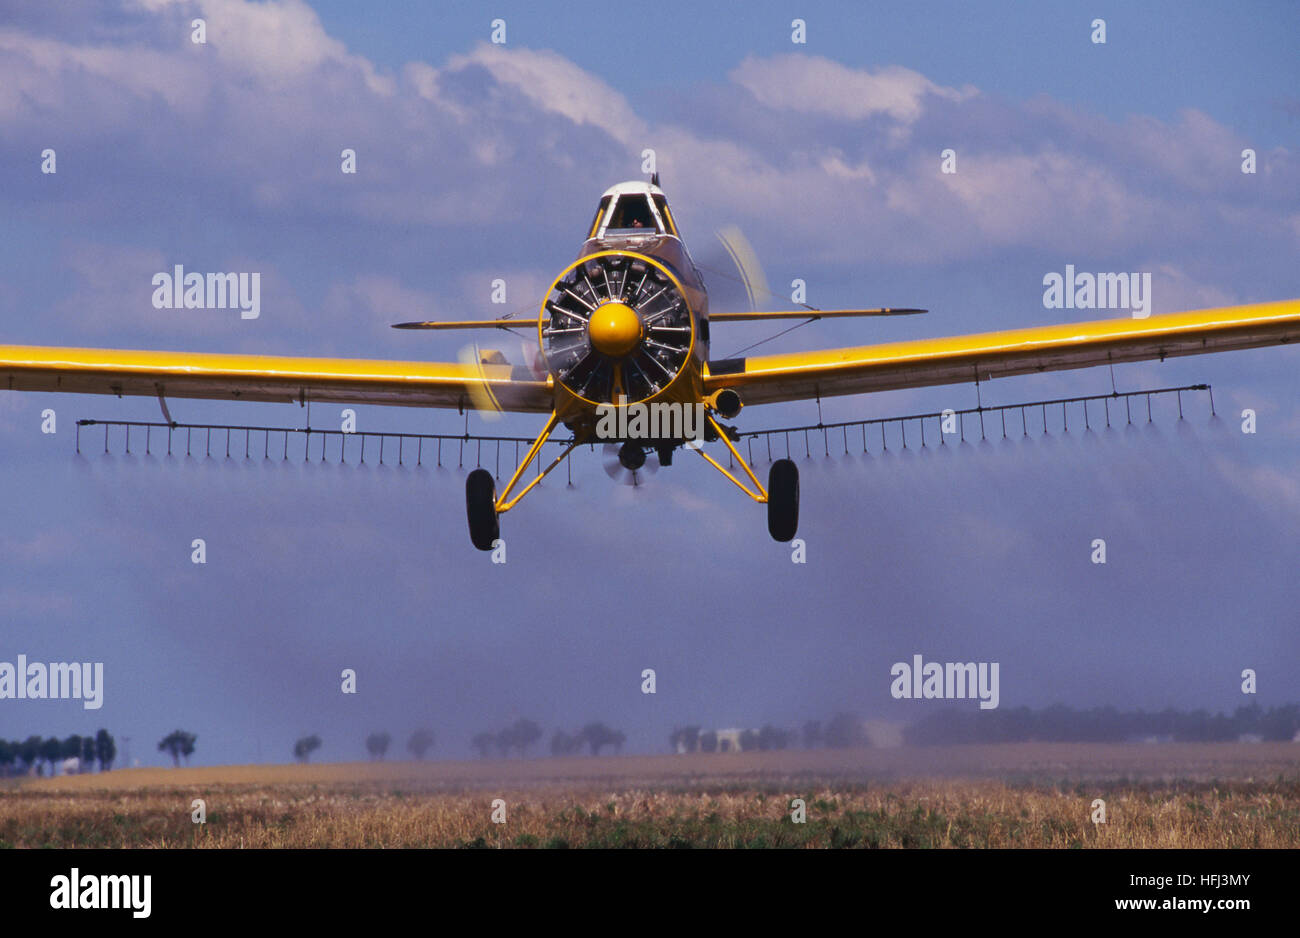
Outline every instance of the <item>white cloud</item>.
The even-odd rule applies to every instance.
[[[198,60],[185,58],[175,53],[145,48],[79,46],[32,36],[8,28],[0,33],[0,122],[19,121],[44,111],[68,115],[70,107],[89,121],[76,128],[81,134],[128,120],[156,98],[173,111],[192,108],[203,102],[212,81]]]
[[[1226,456],[1216,456],[1214,462],[1216,470],[1225,483],[1235,489],[1252,502],[1268,517],[1276,517],[1281,513],[1300,521],[1300,464],[1293,463],[1290,467],[1273,464],[1249,465]]]
[[[85,218],[139,211],[141,204],[241,228],[321,219],[323,231],[362,224],[394,238],[476,230],[511,244],[524,232],[539,245],[563,237],[575,245],[597,195],[609,183],[634,175],[643,146],[655,147],[680,221],[697,240],[718,223],[738,221],[761,250],[779,249],[792,265],[847,265],[868,258],[887,263],[941,265],[1022,249],[1056,252],[1075,259],[1124,251],[1167,275],[1158,296],[1199,305],[1229,291],[1182,275],[1196,262],[1185,255],[1154,253],[1152,243],[1300,238],[1294,205],[1242,193],[1235,133],[1196,111],[1185,111],[1170,123],[1143,117],[1115,123],[1042,96],[1024,105],[993,101],[975,89],[946,87],[899,65],[857,69],[816,55],[746,57],[709,99],[654,122],[610,83],[553,51],[482,44],[439,65],[414,61],[390,76],[328,34],[313,10],[300,0],[253,4],[238,0],[152,1],[139,5],[164,17],[195,9],[208,16],[211,48],[196,47],[167,24],[154,46],[86,45],[0,30],[0,154],[26,159],[27,140],[50,134],[40,114],[60,114],[61,169],[69,147],[90,170],[66,196]],[[339,173],[339,150],[356,148],[360,172],[348,178]],[[939,173],[939,151],[957,146],[959,173]],[[1269,153],[1269,166],[1288,166],[1292,154]],[[1246,192],[1272,192],[1261,175]],[[106,284],[94,291],[102,297],[122,284]]]
[[[1158,264],[1151,267],[1138,267],[1152,272],[1152,314],[1161,314],[1180,311],[1212,308],[1231,305],[1240,301],[1238,296],[1217,286],[1199,281],[1178,264]]]
[[[270,326],[299,330],[319,324],[319,318],[308,315],[292,286],[271,262],[234,254],[222,256],[218,264],[199,267],[191,255],[128,244],[78,240],[64,244],[64,271],[72,289],[49,309],[48,324],[66,327],[65,341],[90,344],[109,340],[120,345],[126,336],[130,342],[175,343],[178,337],[230,337],[251,350]],[[153,307],[153,276],[158,273],[172,273],[177,263],[188,273],[229,272],[259,273],[261,308],[258,321],[243,321],[237,309],[161,309]]]
[[[856,69],[822,57],[791,54],[784,54],[765,59],[749,56],[729,74],[731,79],[768,107],[824,115],[844,121],[861,121],[881,114],[901,123],[913,123],[922,115],[925,98],[931,95],[958,103],[979,93],[971,86],[955,89],[938,85],[913,70],[893,65],[872,70]]]
[[[518,90],[542,110],[563,115],[577,124],[588,124],[602,129],[614,139],[630,146],[638,146],[647,138],[647,124],[637,116],[625,97],[599,78],[554,52],[541,50],[513,49],[481,42],[470,54],[451,57],[444,71],[457,71],[473,65],[486,67],[498,84]]]

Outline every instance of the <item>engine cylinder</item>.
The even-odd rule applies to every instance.
[[[656,397],[676,380],[689,359],[695,338],[694,316],[680,283],[667,266],[649,256],[623,251],[606,251],[581,258],[560,273],[542,305],[538,338],[548,367],[557,381],[574,396],[592,403],[618,403],[621,395],[630,404]]]

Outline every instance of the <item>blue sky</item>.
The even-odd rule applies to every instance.
[[[512,311],[531,313],[550,278],[572,259],[602,189],[639,173],[641,149],[653,146],[686,241],[701,264],[721,262],[711,232],[735,222],[754,244],[776,293],[805,278],[814,305],[922,305],[928,317],[813,325],[765,348],[803,348],[1015,327],[1095,315],[1042,307],[1043,274],[1064,269],[1152,272],[1156,312],[1295,297],[1300,227],[1300,69],[1292,47],[1300,17],[1294,4],[902,4],[887,9],[819,4],[657,4],[653,14],[598,5],[269,3],[152,1],[18,6],[0,14],[0,342],[453,360],[465,338],[392,332],[388,323],[420,317],[493,317],[489,282],[507,280]],[[216,464],[74,454],[75,418],[157,419],[156,401],[0,394],[6,529],[0,552],[1,656],[106,662],[105,708],[91,715],[72,702],[0,702],[0,736],[111,730],[132,737],[132,756],[157,762],[153,743],[178,725],[199,734],[199,761],[286,760],[297,736],[320,732],[324,759],[362,758],[365,733],[433,728],[441,756],[467,755],[469,736],[525,714],[551,729],[602,719],[625,730],[634,749],[659,750],[675,724],[794,724],[841,710],[905,721],[938,704],[890,700],[889,664],[910,659],[1001,661],[1001,706],[1237,707],[1241,668],[1259,669],[1262,704],[1297,699],[1296,526],[1300,516],[1296,350],[1270,349],[1116,369],[1122,388],[1210,381],[1222,418],[1034,442],[802,464],[804,566],[767,538],[762,513],[708,468],[680,459],[641,490],[613,486],[590,454],[575,459],[573,490],[549,482],[503,519],[509,563],[493,567],[464,532],[463,471]],[[263,315],[152,309],[150,277],[178,262],[193,270],[260,270]],[[972,406],[971,387],[828,400],[827,420]],[[1109,391],[1106,371],[995,381],[986,403]],[[297,424],[296,407],[171,402],[177,420]],[[362,427],[454,432],[457,415],[358,408]],[[811,404],[745,410],[746,429],[816,419]],[[714,338],[718,357],[773,330],[739,325]],[[355,667],[361,693],[340,696],[338,672]],[[525,435],[540,421],[474,422]],[[342,147],[358,150],[358,174],[338,173]],[[193,16],[208,20],[208,45],[188,41]],[[192,537],[208,540],[208,564],[188,562]],[[1108,564],[1088,562],[1093,537],[1108,539]],[[940,150],[957,150],[957,175],[938,173]],[[658,695],[638,691],[644,667],[658,670]],[[487,43],[494,17],[507,20],[506,45]],[[43,408],[57,409],[59,433],[39,433]],[[792,18],[807,20],[808,44],[790,43]],[[1258,411],[1259,433],[1239,433],[1245,407]],[[57,150],[58,174],[39,173],[44,148]],[[1244,147],[1257,150],[1259,172],[1239,172]],[[1107,44],[1089,42],[1093,18],[1107,20]]]
[[[1293,3],[1200,3],[1192,10],[1179,2],[1073,4],[917,3],[876,4],[757,2],[735,7],[685,2],[658,3],[644,23],[611,13],[607,4],[590,0],[555,6],[495,6],[470,3],[384,2],[382,16],[347,0],[313,3],[325,27],[358,53],[391,67],[415,60],[436,61],[463,50],[463,37],[483,34],[485,21],[506,17],[510,41],[553,49],[653,110],[658,94],[670,101],[683,82],[723,82],[740,57],[789,51],[789,22],[798,17],[808,23],[809,51],[854,67],[900,64],[947,85],[973,84],[1021,102],[1041,93],[1115,120],[1138,113],[1168,120],[1190,105],[1245,132],[1264,134],[1270,144],[1284,144],[1296,128],[1293,39],[1300,17]],[[608,50],[629,45],[652,51],[655,68],[623,68]],[[1292,108],[1291,122],[1280,125],[1257,106],[1271,94]],[[1090,24],[1097,17],[1108,21],[1107,45],[1093,48]]]

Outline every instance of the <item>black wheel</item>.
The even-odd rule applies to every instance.
[[[467,513],[471,539],[475,547],[482,551],[491,551],[499,535],[499,518],[495,508],[495,484],[492,474],[485,469],[479,468],[469,474],[466,484]]]
[[[768,487],[768,521],[769,531],[774,540],[781,542],[789,542],[794,538],[798,525],[799,493],[798,470],[794,462],[788,459],[780,459],[773,463],[770,469]]]

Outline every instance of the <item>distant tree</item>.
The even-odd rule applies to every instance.
[[[96,760],[96,756],[95,741],[94,737],[88,735],[81,738],[81,752],[80,759],[83,773],[92,771]]]
[[[52,776],[58,763],[63,757],[63,743],[55,737],[49,737],[41,741],[40,756],[50,767],[50,773]]]
[[[418,760],[422,760],[430,748],[434,745],[435,739],[434,734],[429,730],[422,728],[414,731],[407,742],[407,750]]]
[[[585,725],[578,735],[578,739],[589,747],[592,755],[599,755],[601,749],[607,746],[613,746],[618,752],[626,738],[622,733],[613,730],[602,722],[595,722]]]
[[[9,742],[0,738],[0,775],[9,775],[9,768],[18,758],[17,750],[18,744]]]
[[[184,757],[187,763],[190,755],[195,751],[196,735],[178,729],[162,739],[158,745],[158,750],[167,752],[173,759],[175,768],[179,766],[181,757]]]
[[[1256,704],[1239,707],[1231,716],[1202,709],[1185,713],[1168,708],[1159,712],[1119,711],[1110,706],[1079,711],[1058,703],[1037,711],[1022,706],[985,713],[949,708],[935,710],[904,730],[904,741],[910,745],[932,745],[1020,741],[1069,742],[1117,741],[1146,739],[1185,741],[1225,741],[1253,735],[1267,739],[1290,740],[1300,728],[1300,705],[1294,704],[1263,710]]]
[[[504,758],[508,756],[515,745],[515,734],[513,726],[502,729],[494,734],[494,744],[499,755]]]
[[[832,718],[826,726],[825,739],[827,745],[834,748],[845,748],[862,745],[865,741],[860,721],[856,715],[848,713],[839,713]]]
[[[696,752],[699,746],[700,726],[688,726],[674,729],[670,737],[670,748],[675,752],[681,751],[688,752]]]
[[[385,732],[377,732],[369,735],[365,742],[366,747],[372,758],[382,761],[388,749],[391,742],[391,737],[389,733]]]
[[[535,722],[525,718],[519,718],[512,725],[498,732],[495,737],[495,745],[502,756],[508,756],[512,750],[517,751],[521,757],[525,754],[527,749],[542,737],[542,729]]]
[[[100,729],[95,736],[95,757],[98,761],[101,772],[110,770],[116,757],[116,745],[113,736],[105,729]]]
[[[701,728],[697,725],[692,725],[684,728],[682,732],[682,738],[688,752],[696,751],[699,747],[699,740]]]
[[[1200,742],[1209,739],[1209,713],[1203,708],[1199,708],[1189,714],[1184,715],[1180,721],[1182,725],[1182,732],[1175,735],[1178,741]]]
[[[550,750],[553,756],[570,755],[580,746],[581,742],[563,730],[557,729],[552,736],[550,743]]]
[[[301,738],[297,740],[293,748],[293,752],[296,760],[303,763],[308,763],[311,753],[322,747],[322,741],[318,735],[314,734],[313,735]]]
[[[528,719],[521,718],[516,721],[512,727],[513,744],[521,756],[525,755],[527,749],[541,739],[543,732],[538,724]]]
[[[810,749],[817,748],[821,746],[823,742],[823,736],[822,725],[820,721],[809,721],[804,724],[802,731],[803,748]]]
[[[1300,729],[1300,704],[1291,704],[1274,708],[1266,712],[1260,721],[1261,731],[1265,739],[1280,741],[1292,741]]]
[[[18,745],[18,754],[24,765],[24,769],[29,772],[41,757],[41,750],[43,741],[41,737],[32,735]]]
[[[758,732],[758,748],[765,751],[785,749],[788,745],[792,734],[766,723]]]
[[[490,755],[490,751],[496,742],[496,734],[487,731],[476,734],[471,740],[471,746],[478,750],[481,758],[486,758]]]
[[[63,760],[76,759],[80,762],[82,747],[82,737],[78,734],[73,734],[66,738],[62,744],[63,750],[61,756]]]
[[[718,742],[717,733],[712,730],[708,730],[701,733],[699,737],[699,746],[701,751],[711,753],[717,752],[718,746]]]
[[[744,729],[739,736],[739,746],[741,750],[746,752],[755,750],[759,748],[759,735],[753,729]]]
[[[1244,734],[1255,734],[1261,737],[1265,735],[1264,728],[1265,712],[1256,701],[1249,705],[1238,707],[1231,720],[1231,738],[1238,738]]]

